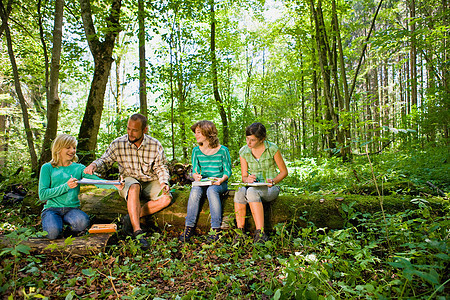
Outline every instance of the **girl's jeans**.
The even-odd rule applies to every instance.
[[[222,218],[222,207],[221,200],[220,196],[227,191],[227,182],[225,182],[220,185],[202,186],[196,186],[192,187],[189,198],[188,203],[187,209],[187,213],[185,225],[191,227],[195,227],[200,208],[202,198],[206,195],[209,202],[209,205],[211,217],[211,228],[221,228]]]
[[[89,226],[89,216],[81,210],[77,208],[63,207],[52,207],[44,210],[41,215],[42,220],[42,224],[43,230],[48,233],[47,238],[51,239],[55,239],[62,234],[63,228],[63,223],[69,224],[73,232],[81,232]]]

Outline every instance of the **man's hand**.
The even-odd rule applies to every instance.
[[[123,190],[124,186],[125,186],[125,182],[123,178],[123,176],[121,176],[120,179],[120,185],[113,185],[119,190]]]
[[[168,184],[166,183],[161,183],[161,189],[163,192],[163,194],[169,194],[170,188]]]
[[[87,174],[93,175],[93,174],[97,168],[97,166],[93,163],[92,162],[89,166],[84,169],[84,173]]]

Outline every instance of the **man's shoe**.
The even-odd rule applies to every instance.
[[[133,229],[130,218],[129,214],[128,214],[123,217],[122,222],[123,226],[122,229],[125,234],[130,236],[133,235]]]
[[[208,243],[212,243],[218,241],[220,239],[221,235],[221,228],[212,228],[208,235],[207,240]]]
[[[256,230],[254,234],[254,243],[263,243],[269,240],[267,236],[264,232],[260,230]]]
[[[179,241],[182,242],[189,242],[190,238],[194,235],[194,227],[186,226],[183,232],[178,238]]]
[[[147,240],[146,240],[144,232],[142,230],[138,230],[133,233],[134,238],[140,243],[141,249],[145,250],[149,249],[149,245],[150,246]]]

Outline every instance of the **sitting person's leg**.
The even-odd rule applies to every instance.
[[[141,211],[140,199],[140,195],[141,187],[139,181],[131,177],[127,177],[123,180],[125,181],[125,185],[123,189],[119,191],[119,195],[125,199],[127,203],[128,216],[126,216],[127,220],[126,221],[126,230],[130,232],[127,233],[130,234],[136,231],[141,230],[140,225],[139,218]],[[133,228],[127,228],[131,226]]]
[[[61,234],[63,230],[63,220],[61,214],[60,215],[61,208],[47,208],[42,212],[41,216],[43,231],[47,231],[47,238],[51,239],[55,239],[59,237]]]
[[[142,195],[147,199],[151,199],[142,206],[141,210],[140,217],[144,217],[155,213],[161,210],[170,205],[172,198],[169,192],[168,194],[161,193],[161,186],[159,181],[150,181],[152,182],[143,183],[143,188]]]
[[[205,193],[206,187],[195,186],[191,188],[191,190],[188,201],[186,218],[185,225],[191,227],[195,227],[200,209],[200,204],[201,200]]]
[[[261,230],[264,226],[264,211],[261,198],[267,189],[267,187],[248,187],[246,197],[250,207],[255,224],[255,226],[257,230]]]
[[[148,249],[149,244],[144,236],[144,233],[141,228],[140,224],[141,206],[140,202],[141,186],[139,182],[135,179],[131,177],[125,177],[125,187],[118,192],[122,197],[126,199],[127,203],[128,215],[124,217],[124,230],[127,234],[131,235],[138,240],[143,250],[144,249]]]
[[[186,219],[185,224],[185,228],[183,232],[179,237],[178,240],[182,242],[188,242],[194,233],[194,228],[196,224],[198,215],[199,213],[201,200],[205,193],[207,187],[195,186],[191,188],[191,189],[188,201]]]
[[[236,192],[234,198],[235,215],[236,219],[236,224],[239,229],[243,229],[245,225],[246,210],[247,200],[246,195],[247,191],[247,187],[240,187]]]
[[[221,197],[227,190],[227,183],[224,182],[220,185],[212,185],[208,187],[206,193],[209,204],[210,211],[211,217],[211,229],[220,229],[222,221],[222,208]]]
[[[265,201],[270,201],[275,199],[279,191],[278,187],[269,193],[270,188],[266,187],[250,187],[247,191],[247,198],[252,214],[255,224],[256,230],[254,236],[254,242],[264,242],[268,240],[267,236],[264,232],[264,208],[262,203],[262,199],[268,199]],[[278,192],[275,191],[278,190]]]
[[[70,225],[72,233],[73,232],[78,233],[86,229],[89,225],[90,221],[89,222],[89,217],[86,213],[81,210],[77,208],[66,208],[67,212],[65,213],[63,218],[64,222]]]

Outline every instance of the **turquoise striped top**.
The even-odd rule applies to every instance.
[[[210,155],[206,155],[200,150],[199,146],[195,147],[192,152],[192,160],[193,172],[201,174],[203,178],[210,177],[216,177],[220,178],[226,175],[230,178],[232,173],[231,168],[231,163],[230,154],[228,148],[222,145],[221,145],[220,149],[214,154]]]

